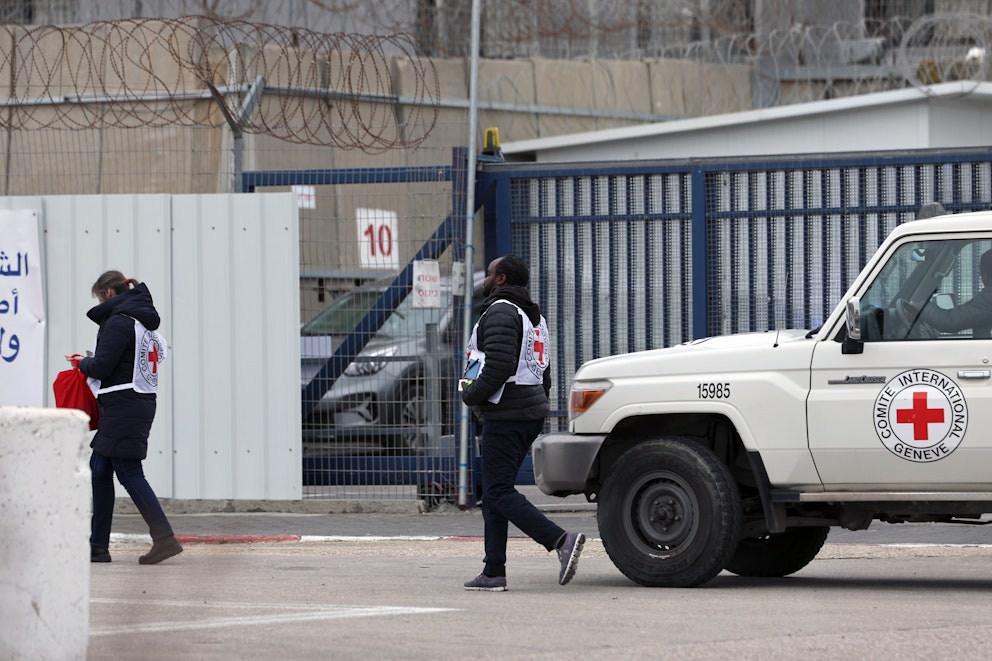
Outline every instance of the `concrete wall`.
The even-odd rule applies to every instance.
[[[294,89],[347,91],[350,85],[363,91],[441,104],[436,116],[434,107],[264,95],[244,129],[242,170],[396,167],[410,165],[449,165],[452,148],[468,145],[469,60],[464,58],[428,62],[379,53],[360,56],[337,50],[319,56],[273,44],[204,52],[196,33],[152,22],[140,25],[97,24],[80,28],[76,39],[64,40],[65,32],[53,28],[45,37],[19,41],[4,34],[0,49],[13,69],[0,85],[0,97],[55,99],[83,94],[115,94],[123,90],[152,94],[205,90],[204,70],[217,86],[253,83],[260,73],[268,86]],[[112,103],[31,105],[0,110],[0,115],[13,130],[0,132],[0,194],[15,196],[62,194],[179,194],[228,193],[235,189],[234,137],[215,99],[171,103],[124,98]],[[747,103],[749,67],[720,67],[681,61],[560,61],[536,57],[512,60],[483,59],[480,63],[478,145],[487,127],[496,126],[504,143],[633,125],[650,116],[692,115],[719,103]],[[358,208],[387,209],[399,218],[396,247],[399,264],[406,263],[452,210],[450,183],[316,187],[316,209],[300,209],[300,267],[303,272],[374,277],[392,269],[372,270],[359,265]],[[314,279],[300,284],[301,322],[326,305],[329,297],[354,284],[354,278],[339,277],[322,290]],[[405,148],[384,148],[383,143],[422,134],[429,127],[431,133],[422,144]],[[485,267],[482,222],[475,226],[476,269]],[[236,115],[244,98],[235,94],[224,98],[229,113]],[[379,74],[361,82],[350,79],[357,69]],[[269,122],[276,116],[290,125]],[[304,125],[309,134],[293,134]]]
[[[420,133],[434,116],[432,108],[310,99],[304,101],[274,94],[264,95],[244,133],[314,141],[298,149],[294,142],[247,143],[246,168],[258,161],[253,149],[283,150],[278,167],[345,167],[439,163],[439,153],[467,143],[468,59],[435,60],[425,85],[423,63],[382,53],[362,56],[365,73],[381,72],[380,78],[354,82],[355,54],[336,51],[320,56],[270,44],[259,50],[243,44],[230,53],[216,50],[203,54],[195,34],[166,27],[157,35],[155,22],[137,27],[91,24],[68,40],[60,29],[18,41],[16,28],[4,33],[0,51],[12,75],[0,84],[0,98],[47,99],[119,93],[160,94],[206,89],[199,60],[207,57],[215,86],[251,83],[262,73],[267,85],[310,90],[348,91],[350,85],[367,93],[419,97],[444,104],[425,144],[413,149],[383,149],[382,143]],[[215,100],[156,102],[127,97],[111,103],[36,104],[0,110],[13,130],[0,135],[0,178],[7,181],[3,194],[24,195],[63,193],[202,193],[231,191],[231,140],[225,119]],[[695,116],[716,110],[731,111],[749,107],[750,67],[699,64],[687,61],[551,60],[537,57],[517,60],[481,60],[479,82],[479,140],[487,126],[499,126],[503,141],[518,141],[642,123],[647,116]],[[262,120],[291,105],[286,127]],[[231,96],[224,99],[230,113],[237,114],[243,97]],[[310,133],[293,135],[304,124]]]

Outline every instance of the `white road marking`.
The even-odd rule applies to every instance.
[[[327,536],[301,535],[299,542],[372,542],[401,541],[405,542],[412,541],[442,541],[448,538],[443,536],[342,536],[344,535]]]
[[[169,621],[141,624],[130,624],[117,627],[94,628],[90,630],[90,636],[104,636],[200,630],[313,621],[404,615],[428,614],[453,611],[458,609],[440,608],[385,606],[299,605],[228,602],[205,602],[98,598],[91,598],[90,604],[141,605],[159,607],[262,610],[275,609],[285,612],[255,615],[208,618],[201,618],[191,621]]]

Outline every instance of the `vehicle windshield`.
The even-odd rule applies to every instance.
[[[346,335],[352,332],[365,317],[384,291],[362,289],[349,292],[339,298],[301,328],[301,335],[306,336],[335,335]],[[451,306],[451,293],[449,289],[441,289],[441,308],[413,308],[413,297],[407,296],[387,319],[378,334],[398,337],[422,333],[427,324],[440,322],[445,313]]]
[[[898,298],[926,302],[940,285],[943,278],[953,270],[957,256],[967,242],[963,240],[946,240],[921,241],[904,244],[895,252],[882,269],[879,275],[870,286],[863,299],[866,313],[872,307],[881,308],[893,306]]]

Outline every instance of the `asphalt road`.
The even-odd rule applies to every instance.
[[[368,540],[352,541],[282,542],[246,544],[189,544],[183,554],[154,567],[136,564],[146,546],[134,542],[115,546],[113,563],[91,566],[89,660],[106,659],[496,659],[656,658],[695,659],[987,659],[992,653],[992,621],[988,618],[992,579],[992,551],[987,547],[955,547],[828,544],[810,566],[786,579],[746,579],[723,573],[704,587],[692,589],[648,589],[633,584],[612,565],[598,542],[589,541],[572,584],[557,586],[557,562],[531,541],[510,542],[509,591],[502,593],[465,592],[460,585],[481,569],[481,540]]]
[[[833,530],[818,558],[796,575],[782,579],[747,579],[724,573],[701,589],[649,589],[635,585],[620,573],[601,549],[593,506],[540,503],[566,529],[584,530],[590,538],[572,584],[557,586],[557,560],[528,539],[510,540],[509,591],[502,593],[465,592],[461,584],[482,570],[482,521],[479,511],[445,506],[432,513],[346,513],[322,514],[249,512],[171,515],[173,525],[185,546],[185,552],[155,567],[136,564],[148,543],[141,517],[119,514],[115,519],[111,564],[91,564],[89,659],[460,659],[467,658],[534,659],[616,658],[739,659],[986,659],[992,656],[992,623],[988,599],[992,592],[992,527],[937,524],[881,525],[859,532]]]

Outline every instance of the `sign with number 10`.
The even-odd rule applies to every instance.
[[[360,265],[364,268],[387,269],[395,269],[399,267],[399,257],[396,244],[397,238],[397,214],[392,211],[380,209],[358,208],[356,212]]]

